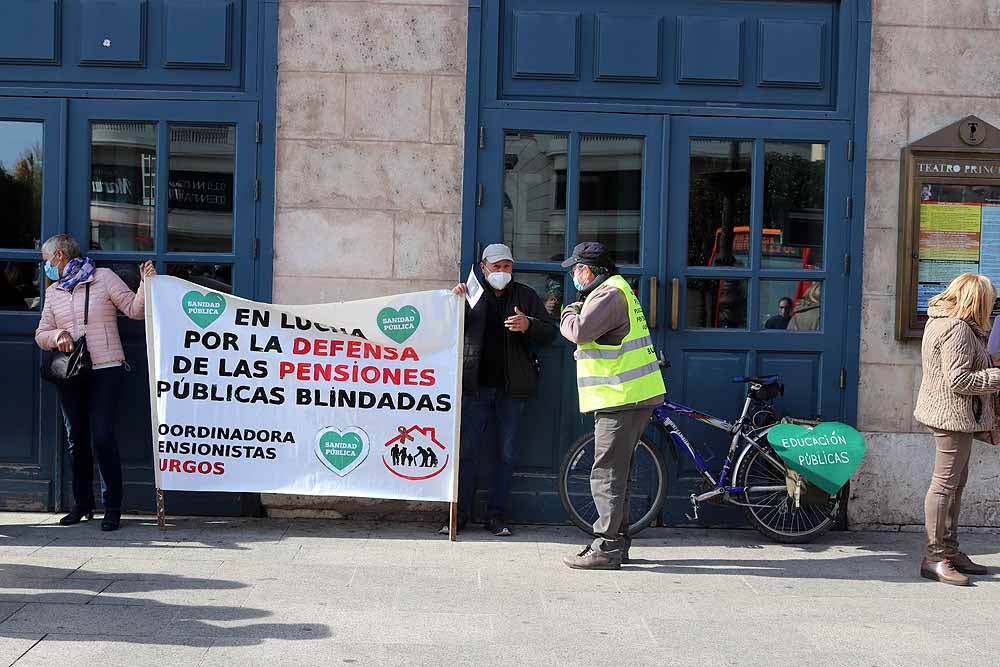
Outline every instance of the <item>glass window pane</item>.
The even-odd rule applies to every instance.
[[[618,136],[582,136],[581,140],[578,232],[577,241],[600,241],[609,248],[617,264],[639,264],[641,215],[643,139]]]
[[[567,135],[508,131],[505,134],[505,167],[503,191],[503,231],[505,243],[510,247],[517,261],[561,261],[564,257],[566,210]]]
[[[134,293],[138,290],[141,283],[141,276],[139,271],[140,261],[117,261],[99,260],[96,262],[98,267],[111,269]]]
[[[771,330],[806,331],[818,330],[821,326],[822,318],[822,296],[821,283],[807,280],[761,280],[760,311],[758,320],[761,328]]]
[[[729,279],[688,279],[685,312],[685,327],[690,328],[726,328],[743,329],[747,328],[747,293],[748,280],[744,279],[733,280]]]
[[[149,251],[153,249],[155,221],[156,145],[156,124],[130,121],[91,122],[91,200],[90,209],[91,231],[90,248],[112,251]]]
[[[690,143],[690,180],[689,203],[688,266],[749,266],[749,249],[752,142],[738,140],[692,139]]]
[[[823,257],[826,144],[799,142],[765,142],[763,228],[761,268],[797,268],[818,269],[823,267]]]
[[[202,286],[208,289],[228,294],[232,294],[232,265],[184,264],[167,264],[167,274]]]
[[[40,264],[29,262],[0,261],[0,310],[7,311],[36,311],[40,309],[40,289],[39,285],[40,273]]]
[[[34,249],[40,240],[42,200],[43,143],[43,124],[39,122],[0,121],[0,248]]]
[[[563,285],[564,273],[557,272],[547,273],[526,273],[520,272],[515,275],[515,280],[529,286],[537,293],[549,315],[557,322],[560,314],[560,310],[564,304],[563,299],[564,292]]]
[[[170,156],[168,198],[167,247],[169,251],[194,252],[232,252],[234,183],[235,127],[230,125],[178,125],[170,124]]]

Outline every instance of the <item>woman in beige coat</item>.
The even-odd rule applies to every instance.
[[[959,550],[957,531],[962,494],[968,477],[968,469],[974,434],[994,430],[994,410],[992,397],[1000,388],[1000,368],[995,368],[987,349],[990,316],[997,294],[990,280],[982,275],[967,273],[955,279],[944,292],[929,301],[928,320],[922,340],[922,362],[923,374],[914,415],[915,419],[932,430],[936,447],[936,455],[932,480],[925,499],[926,555],[921,564],[921,576],[952,585],[969,585],[967,574],[987,574],[986,568],[973,562]]]

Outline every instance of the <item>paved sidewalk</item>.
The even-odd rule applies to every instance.
[[[56,525],[57,515],[0,513],[0,666],[94,665],[127,667],[374,665],[610,665],[619,666],[740,665],[869,666],[992,665],[1000,662],[1000,576],[978,578],[975,588],[959,589],[916,578],[922,536],[911,533],[832,533],[816,544],[796,548],[767,542],[751,531],[648,529],[633,546],[633,564],[618,572],[572,572],[560,562],[586,541],[571,528],[521,527],[514,538],[502,539],[472,528],[454,545],[425,525],[296,520],[173,519],[164,533],[148,517],[127,519],[119,533],[101,534],[97,522],[66,528]],[[965,537],[965,549],[1000,572],[1000,536],[979,534]]]

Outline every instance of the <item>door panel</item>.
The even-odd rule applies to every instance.
[[[657,274],[663,124],[661,117],[633,115],[486,111],[479,170],[483,186],[476,231],[476,257],[485,245],[500,241],[511,245],[515,259],[515,279],[534,287],[556,321],[561,306],[577,299],[569,274],[558,265],[578,241],[600,240],[613,249],[623,275],[637,287],[641,299],[648,303],[651,280]],[[560,337],[551,345],[537,351],[542,366],[538,397],[527,403],[519,438],[517,467],[511,496],[511,518],[516,521],[564,522],[566,518],[557,496],[556,478],[564,452],[579,435],[593,428],[592,418],[579,414],[576,392],[573,347]],[[481,473],[491,468],[492,441],[484,450]],[[487,489],[488,477],[480,474],[479,489]],[[636,502],[642,502],[643,488],[635,490]],[[485,503],[485,491],[481,491],[476,502]]]
[[[780,374],[787,393],[775,403],[782,413],[803,417],[842,418],[844,408],[839,376],[843,361],[844,312],[847,284],[845,268],[848,234],[846,204],[848,124],[832,122],[683,118],[671,119],[669,200],[664,249],[666,260],[664,299],[678,315],[659,335],[673,365],[667,375],[671,399],[731,421],[742,409],[743,387],[732,382],[734,376],[748,374]],[[665,523],[683,523],[689,496],[702,482],[689,464],[677,467],[663,515]],[[729,443],[726,433],[681,419],[679,424],[712,458],[711,467],[720,467]],[[742,522],[740,514],[733,509],[709,508],[702,522]],[[790,300],[794,305],[791,321],[783,321],[779,307]]]
[[[159,273],[181,276],[208,289],[253,298],[255,214],[254,181],[256,177],[256,103],[96,101],[71,101],[69,153],[72,165],[66,194],[70,203],[69,230],[98,264],[112,269],[134,290],[139,288],[138,263],[154,260]],[[155,510],[145,332],[143,322],[119,317],[119,327],[131,372],[127,376],[116,427],[125,477],[124,510]],[[225,515],[254,513],[258,504],[257,494],[200,494],[168,492],[166,498],[168,512]]]
[[[33,339],[41,308],[40,242],[57,231],[62,217],[61,182],[64,162],[61,148],[65,124],[65,104],[52,100],[0,98],[0,270],[0,365],[5,371],[4,389],[0,403],[0,422],[6,426],[0,442],[0,509],[24,509],[49,510],[52,506],[59,476],[54,447],[48,445],[59,438],[55,392],[38,378],[40,353]]]

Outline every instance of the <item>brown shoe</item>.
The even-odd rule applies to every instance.
[[[563,562],[572,569],[599,570],[621,570],[622,554],[621,550],[609,551],[593,550],[588,544],[577,556],[564,558]]]
[[[986,575],[990,572],[987,567],[973,562],[967,555],[959,551],[956,555],[951,557],[951,563],[958,572],[968,575]]]
[[[935,561],[931,561],[925,558],[921,564],[920,575],[925,578],[952,585],[961,586],[966,586],[970,585],[969,578],[957,571],[950,560]]]

